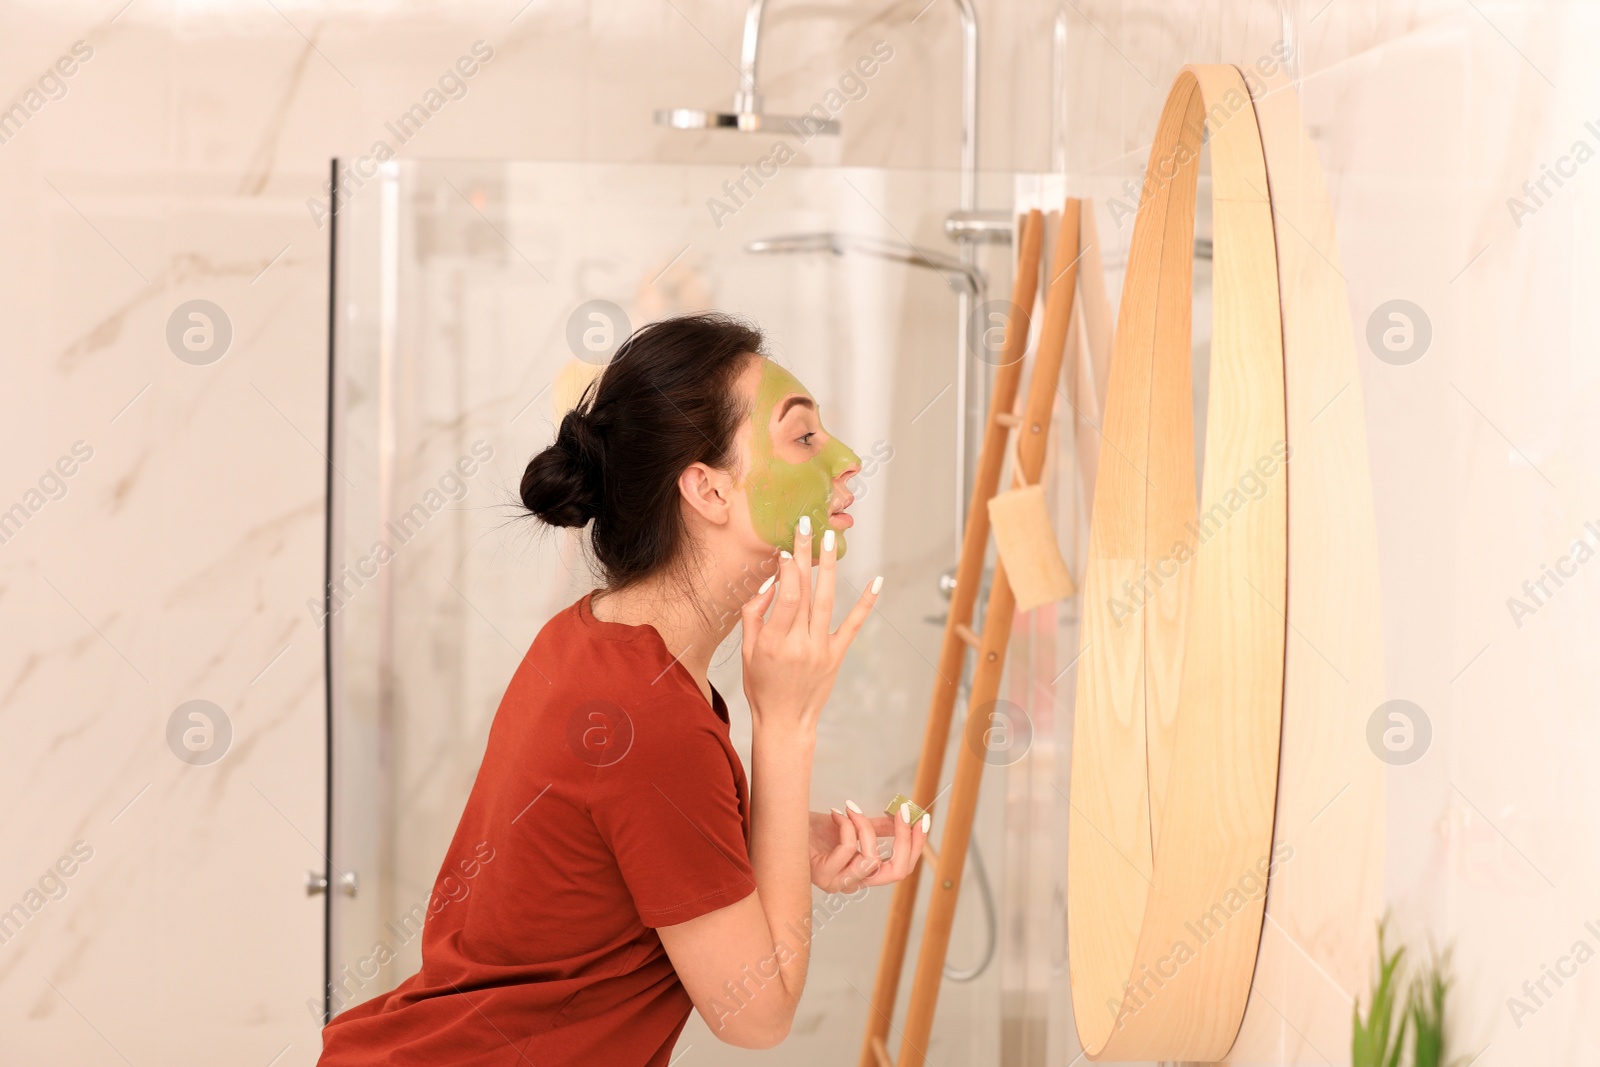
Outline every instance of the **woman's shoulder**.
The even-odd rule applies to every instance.
[[[509,688],[520,700],[540,704],[553,704],[577,714],[580,707],[618,707],[619,713],[657,732],[700,731],[711,725],[726,728],[726,710],[720,697],[708,702],[687,670],[673,657],[654,627],[605,621],[594,617],[587,594],[546,621],[525,655]]]
[[[630,645],[636,642],[633,636],[620,631],[628,629],[596,619],[589,605],[591,594],[586,594],[553,615],[539,628],[524,657],[524,662],[531,665],[536,673],[548,667],[560,667],[566,659],[592,660],[614,658],[624,661],[628,656],[626,649],[611,649],[617,645]]]

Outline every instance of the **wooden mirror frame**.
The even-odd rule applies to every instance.
[[[1123,289],[1107,397],[1087,564],[1072,756],[1067,905],[1072,998],[1079,1039],[1091,1059],[1220,1061],[1233,1044],[1250,994],[1271,867],[1284,694],[1288,549],[1288,493],[1284,353],[1276,243],[1263,146],[1249,88],[1231,65],[1197,65],[1180,70],[1166,102],[1150,154]],[[1192,248],[1202,129],[1210,149],[1214,233],[1211,361],[1201,501],[1196,506],[1191,378]]]

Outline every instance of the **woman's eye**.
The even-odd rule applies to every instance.
[[[798,440],[804,446],[809,447],[811,443],[811,439],[816,435],[815,431],[804,433]]]

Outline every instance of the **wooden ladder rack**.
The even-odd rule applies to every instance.
[[[923,1067],[952,927],[984,766],[985,736],[992,714],[974,715],[972,709],[992,708],[999,690],[1016,602],[1002,563],[996,562],[982,633],[971,626],[991,532],[987,503],[997,490],[1013,429],[1019,433],[1014,484],[1037,484],[1043,466],[1077,280],[1080,245],[1080,200],[1068,197],[1063,206],[1032,378],[1022,414],[1013,413],[1039,277],[1044,218],[1036,208],[1025,216],[1020,227],[1018,266],[1013,287],[1011,320],[1007,322],[972,494],[912,798],[919,806],[930,807],[937,794],[959,684],[969,647],[977,656],[952,788],[941,818],[944,832],[937,850],[926,847],[920,864],[895,887],[859,1067],[895,1067],[887,1043],[923,866],[933,865],[934,882],[899,1050],[899,1067]]]

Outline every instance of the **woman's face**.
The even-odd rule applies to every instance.
[[[759,357],[740,381],[743,387],[754,392],[744,488],[751,522],[756,535],[769,546],[793,552],[796,525],[803,515],[811,518],[814,557],[821,553],[821,533],[828,528],[838,531],[837,554],[842,558],[846,549],[843,531],[853,525],[853,518],[844,511],[854,499],[845,484],[860,471],[860,459],[847,445],[826,433],[815,398],[791,373],[769,359]]]

